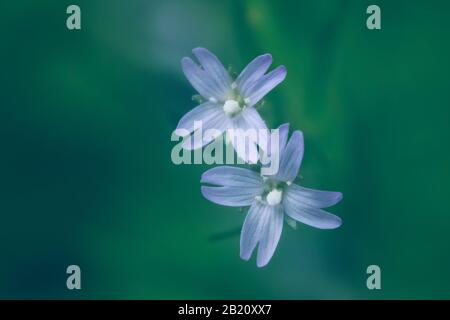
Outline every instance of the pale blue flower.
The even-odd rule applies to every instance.
[[[286,67],[280,66],[266,74],[272,62],[271,54],[266,54],[259,56],[249,63],[236,79],[232,78],[217,57],[205,48],[196,48],[192,50],[199,64],[195,62],[190,58],[184,57],[181,61],[183,72],[191,84],[201,96],[204,102],[199,105],[182,117],[177,126],[177,132],[184,137],[194,132],[194,122],[202,121],[202,130],[216,129],[218,134],[203,138],[198,141],[194,139],[186,139],[183,148],[190,150],[205,146],[227,130],[232,129],[239,129],[246,130],[250,129],[261,130],[267,130],[267,126],[258,113],[255,106],[266,94],[283,81],[286,75]],[[251,140],[247,148],[238,145],[235,140],[230,140],[241,159],[256,162],[258,158],[256,146],[258,145],[263,148],[260,141]]]
[[[293,183],[298,174],[303,155],[304,147],[302,131],[294,131],[288,142],[289,125],[285,124],[279,127],[279,139],[280,164],[278,172],[271,176],[264,176],[252,170],[237,167],[223,166],[213,168],[207,171],[202,175],[201,182],[211,186],[201,186],[201,193],[209,200],[220,205],[238,207],[250,206],[242,228],[240,242],[240,255],[242,259],[248,260],[257,245],[257,266],[261,267],[266,265],[270,260],[276,248],[282,232],[284,218],[291,219],[321,229],[334,229],[341,225],[342,219],[321,209],[335,205],[343,198],[340,192],[323,191],[305,188]]]

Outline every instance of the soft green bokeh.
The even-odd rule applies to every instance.
[[[0,298],[146,298],[209,299],[228,298],[272,299],[333,298],[450,298],[450,215],[449,206],[450,156],[449,146],[450,130],[450,24],[448,20],[449,3],[442,1],[345,1],[341,0],[277,1],[243,0],[229,1],[136,1],[49,1],[2,1],[0,96],[1,163],[0,186]],[[275,65],[285,64],[289,72],[285,82],[267,96],[262,115],[273,128],[284,122],[304,132],[306,149],[301,172],[305,186],[342,191],[345,199],[331,210],[343,218],[343,227],[328,232],[302,225],[296,230],[285,227],[277,250],[268,267],[257,269],[254,259],[246,263],[239,258],[239,233],[213,242],[211,236],[239,228],[245,216],[242,212],[210,203],[200,195],[200,175],[208,166],[173,165],[170,158],[170,136],[180,117],[196,105],[190,98],[195,93],[182,74],[179,61],[198,45],[211,49],[227,65],[239,70],[256,55],[271,52]],[[82,10],[82,31],[68,31],[65,25],[66,7],[75,2]],[[82,270],[82,291],[67,291],[65,268],[70,264],[79,264]],[[382,31],[369,31],[365,25],[367,5],[377,3],[382,9]],[[366,287],[366,267],[374,263],[382,268],[382,291],[369,291]]]

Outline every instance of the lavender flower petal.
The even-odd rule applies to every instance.
[[[258,187],[234,187],[224,186],[218,187],[202,186],[201,191],[203,196],[210,201],[220,205],[236,207],[248,206],[252,204],[255,200],[255,196],[262,194],[262,188]]]
[[[205,122],[218,115],[223,113],[222,108],[216,104],[211,102],[205,102],[196,107],[184,115],[180,120],[177,126],[177,129],[185,129],[190,133],[194,131],[194,122],[199,121]]]
[[[240,92],[244,92],[256,81],[260,78],[266,73],[272,62],[272,56],[269,54],[265,54],[257,57],[247,65],[244,69],[240,74],[236,80],[236,84],[238,85]]]
[[[294,131],[294,132],[288,142],[281,155],[279,168],[278,172],[275,176],[275,178],[281,181],[293,181],[297,177],[303,156],[304,148],[304,144],[303,135],[301,131]]]
[[[256,172],[248,169],[238,167],[224,166],[220,166],[208,170],[202,174],[200,183],[206,183],[215,185],[220,186],[237,187],[252,188],[257,188],[262,190],[263,186],[263,180],[261,176]]]
[[[302,187],[295,184],[293,184],[285,190],[285,194],[290,197],[293,201],[309,206],[319,208],[326,208],[334,205],[338,203],[342,198],[342,193],[338,192],[326,191],[311,189]]]
[[[257,148],[258,137],[257,132],[254,128],[249,127],[249,124],[241,114],[233,118],[233,133],[229,132],[228,138],[236,152],[239,157],[244,161],[249,163],[256,164],[259,156]]]
[[[287,143],[289,130],[289,123],[285,123],[285,124],[280,125],[278,129],[279,131],[279,150],[280,154],[284,152],[284,148],[285,148]]]
[[[271,138],[267,140],[269,141],[267,143],[268,147],[266,152],[268,156],[272,155],[273,152],[277,152],[279,155],[283,154],[284,149],[286,145],[289,131],[289,123],[286,123],[281,125],[277,128],[278,130],[278,148],[279,149],[275,150],[275,147],[272,146],[272,142],[276,142],[275,137],[273,133],[271,133]]]
[[[250,128],[255,130],[257,134],[257,144],[265,151],[268,147],[268,136],[270,132],[266,124],[257,111],[254,107],[246,107],[242,112],[242,118],[245,120],[247,128]],[[265,135],[263,133],[265,129]]]
[[[200,134],[199,129],[196,130],[192,133],[190,138],[185,139],[182,145],[183,148],[187,150],[194,150],[202,147],[208,144],[221,135],[224,131],[232,126],[229,118],[222,112],[218,112],[213,115],[202,122],[202,136],[198,139],[194,138],[199,134]],[[206,135],[208,129],[215,129],[214,135]]]
[[[220,61],[213,53],[204,48],[196,48],[192,50],[192,51],[212,81],[213,81],[221,94],[217,97],[224,100],[229,94],[231,90],[231,85],[232,81],[229,74]]]
[[[342,224],[341,218],[318,208],[315,208],[298,201],[291,193],[287,193],[283,200],[283,207],[287,215],[294,219],[298,221],[316,228],[323,229],[334,229],[338,227]]]
[[[248,212],[243,224],[241,232],[240,243],[240,257],[245,260],[249,260],[253,251],[260,240],[264,233],[264,228],[268,219],[270,214],[272,213],[273,207],[268,206],[261,203],[255,200]]]
[[[199,67],[192,59],[186,57],[181,60],[182,69],[186,77],[197,92],[202,96],[207,99],[213,98],[218,99],[223,97],[223,93],[221,89],[216,85],[214,81],[208,73],[204,70]]]
[[[266,265],[271,259],[275,251],[281,235],[283,226],[283,209],[281,205],[271,206],[269,208],[271,211],[268,216],[265,224],[258,248],[257,261],[257,266],[262,267]]]
[[[287,72],[285,66],[280,66],[275,69],[269,73],[263,76],[256,81],[243,92],[241,93],[250,100],[248,106],[253,106],[258,102],[268,93],[275,87],[285,79]]]

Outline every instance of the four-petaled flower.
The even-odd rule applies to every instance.
[[[250,206],[241,231],[240,246],[240,257],[247,261],[258,244],[257,261],[257,267],[263,267],[269,262],[276,248],[282,232],[283,222],[286,215],[296,221],[321,229],[333,229],[342,225],[339,217],[322,210],[339,202],[343,198],[340,192],[323,191],[305,188],[293,183],[298,174],[303,156],[304,146],[302,131],[294,131],[288,142],[289,125],[285,124],[279,127],[279,149],[280,163],[278,172],[270,176],[263,176],[255,171],[239,167],[223,166],[213,168],[207,171],[202,175],[201,182],[210,185],[201,187],[202,194],[209,200],[220,205],[238,207]]]
[[[194,62],[191,58],[185,57],[181,61],[183,72],[191,84],[205,101],[182,117],[178,124],[177,131],[180,136],[187,137],[195,131],[194,122],[201,122],[202,130],[215,129],[217,133],[209,136],[204,136],[199,139],[186,138],[183,143],[183,148],[190,150],[197,149],[206,145],[229,129],[246,130],[250,129],[257,130],[268,130],[266,125],[256,110],[255,106],[266,94],[283,81],[286,75],[286,67],[280,66],[266,74],[272,62],[271,54],[266,54],[259,56],[249,63],[234,81],[230,75],[216,56],[204,48],[194,48],[193,52],[200,65]],[[236,139],[231,138],[230,140],[239,157],[247,162],[256,163],[258,159],[257,145],[264,149],[263,142],[250,136],[248,142],[244,144],[238,143]]]

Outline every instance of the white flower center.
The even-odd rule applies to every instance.
[[[282,199],[282,191],[278,189],[273,189],[267,194],[266,199],[267,203],[270,205],[276,205],[280,203]]]
[[[234,100],[226,100],[223,106],[223,109],[226,115],[229,116],[233,116],[241,111],[238,101]]]

